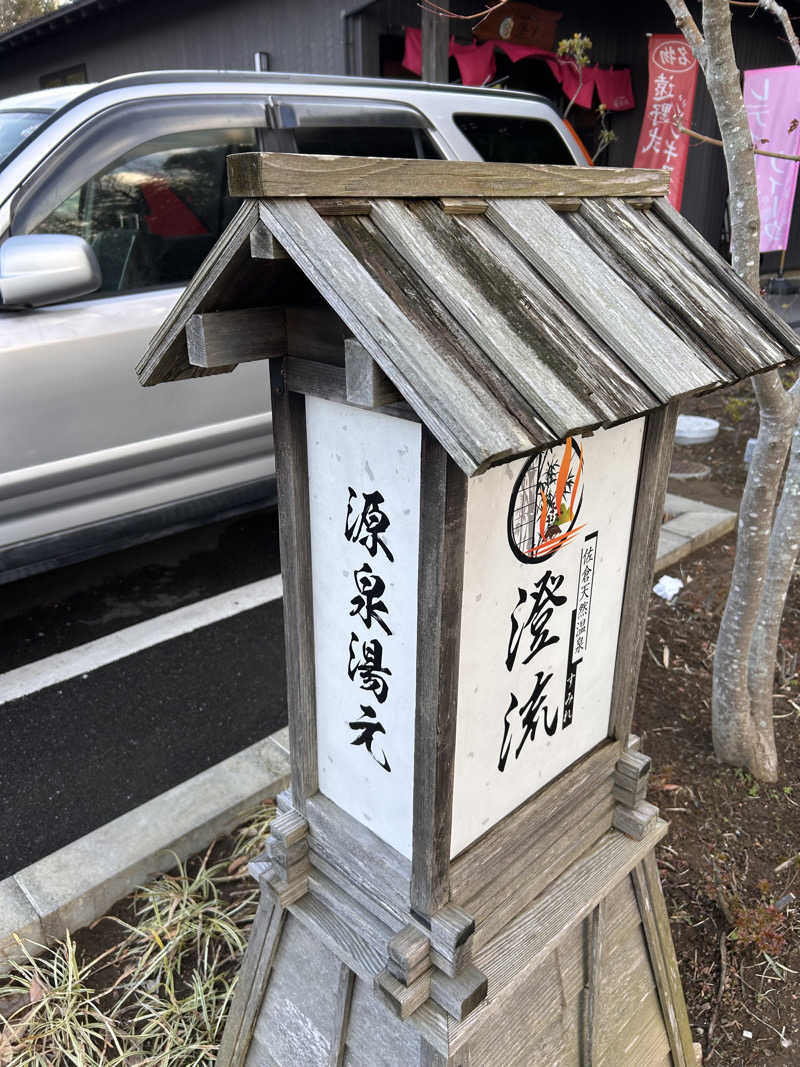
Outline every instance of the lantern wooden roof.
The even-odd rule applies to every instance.
[[[281,355],[344,364],[344,338],[356,338],[463,471],[471,475],[504,458],[541,449],[576,433],[633,419],[676,398],[720,387],[800,357],[800,339],[665,200],[668,176],[659,171],[327,157],[248,153],[229,159],[231,193],[248,198],[156,335],[137,372],[145,385],[234,369],[239,360]],[[192,334],[219,350],[191,365]]]

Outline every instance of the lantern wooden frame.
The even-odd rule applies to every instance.
[[[249,199],[154,340],[138,371],[144,384],[230,370],[241,360],[269,358],[284,594],[292,790],[281,797],[267,855],[250,865],[263,894],[218,1060],[221,1067],[279,1063],[479,1065],[599,1063],[611,1055],[632,1066],[693,1065],[692,1041],[653,850],[668,828],[645,798],[649,762],[630,733],[650,588],[680,396],[701,392],[800,357],[800,341],[665,202],[666,176],[653,172],[246,154],[229,161],[231,190]],[[453,857],[451,835],[463,573],[470,478],[575,433],[636,418],[645,419],[613,675],[607,737]],[[319,791],[311,535],[306,407],[309,396],[421,423],[412,850],[407,858]],[[477,241],[496,253],[506,240],[515,283],[540,294],[539,316],[558,315],[566,303],[584,383],[563,363],[563,394],[519,385],[537,378],[503,363],[505,345],[536,366],[536,343],[524,339],[497,289],[488,298],[464,270]],[[461,364],[437,335],[423,332],[416,308],[424,296],[470,358]],[[463,285],[483,307],[486,323],[470,317]],[[605,387],[604,375],[618,382],[618,395]],[[531,339],[539,326],[528,309]],[[415,285],[417,305],[403,302]],[[698,306],[682,306],[696,290]]]

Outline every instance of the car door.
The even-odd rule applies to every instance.
[[[82,528],[82,541],[109,534],[105,522],[161,510],[191,499],[194,513],[204,499],[219,509],[221,491],[263,497],[272,468],[269,403],[263,366],[242,366],[225,382],[209,379],[145,390],[137,384],[134,369],[150,338],[239,205],[226,195],[226,155],[255,148],[255,124],[265,124],[263,99],[151,101],[109,109],[79,131],[27,183],[13,208],[12,233],[74,233],[85,237],[97,255],[103,278],[101,289],[89,299],[0,316],[0,409],[6,446],[0,461],[0,541],[7,565],[26,556],[20,546],[35,540],[44,551],[45,539]]]

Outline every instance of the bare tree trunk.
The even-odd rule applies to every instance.
[[[771,782],[777,779],[777,756],[775,748],[771,704],[775,658],[761,666],[770,674],[766,689],[750,670],[753,654],[753,642],[765,593],[765,584],[771,552],[773,518],[779,486],[792,434],[794,421],[791,405],[776,372],[770,372],[754,385],[760,408],[759,430],[740,507],[737,545],[731,584],[719,632],[715,656],[712,698],[712,733],[716,755],[725,762],[745,767],[757,778]],[[752,697],[761,695],[758,718]],[[764,716],[764,700],[769,702],[769,715]]]
[[[422,80],[429,82],[449,82],[449,50],[450,24],[448,16],[449,0],[443,0],[435,12],[423,7],[421,18],[422,40]]]
[[[787,593],[800,545],[798,534],[800,530],[800,427],[795,418],[790,458],[783,490],[774,523],[758,615],[751,642],[748,669],[748,685],[753,725],[753,743],[756,749],[757,765],[765,767],[769,773],[764,774],[765,780],[775,780],[777,776],[777,756],[775,748],[773,724],[773,698],[774,678],[781,622]]]
[[[741,503],[734,569],[715,653],[712,704],[712,733],[716,755],[723,761],[748,768],[759,779],[773,781],[778,777],[772,714],[772,699],[775,657],[782,609],[797,550],[796,532],[800,523],[800,456],[786,487],[795,486],[794,493],[785,493],[776,521],[775,508],[781,478],[798,415],[798,400],[787,393],[777,372],[770,372],[752,381],[760,409],[759,431]],[[752,137],[743,101],[731,34],[729,0],[704,0],[702,35],[683,0],[667,0],[705,75],[721,132],[729,180],[732,266],[754,291],[759,292],[759,213]],[[780,18],[775,0],[760,4]]]

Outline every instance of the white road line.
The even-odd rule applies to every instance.
[[[161,643],[280,598],[282,594],[282,580],[279,574],[172,611],[69,650],[17,668],[0,675],[0,705],[83,674]]]

